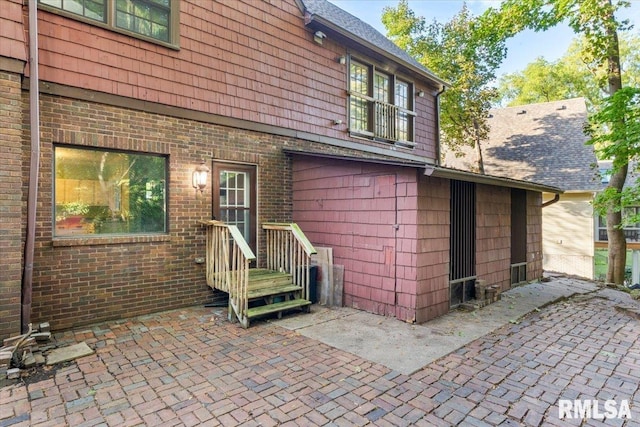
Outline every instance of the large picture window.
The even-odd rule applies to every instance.
[[[71,16],[75,15],[98,23],[102,23],[113,29],[122,30],[163,42],[177,44],[176,36],[172,37],[172,22],[178,22],[177,15],[179,8],[179,0],[38,0],[40,4],[54,11],[59,10],[65,12]]]
[[[164,156],[124,152],[55,146],[54,236],[58,237],[84,235],[107,234],[165,233],[167,229],[167,160]]]
[[[379,140],[392,142],[407,146],[414,146],[413,126],[415,114],[413,102],[413,85],[393,75],[378,70],[373,66],[351,59],[349,67],[349,124],[351,133],[357,135]]]

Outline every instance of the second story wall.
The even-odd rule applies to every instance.
[[[0,61],[3,57],[25,61],[27,60],[26,40],[26,36],[23,19],[27,18],[23,17],[22,8],[22,1],[18,0],[4,0],[0,2]]]
[[[300,134],[368,144],[386,150],[391,154],[400,152],[434,159],[436,155],[436,119],[435,84],[392,64],[394,74],[411,82],[415,92],[424,91],[424,97],[412,96],[415,112],[415,148],[394,147],[390,142],[378,142],[352,137],[349,132],[347,87],[348,65],[336,60],[354,52],[354,44],[348,47],[327,36],[320,45],[314,41],[314,31],[305,25],[303,14],[295,0],[257,1],[253,0],[215,1],[182,0],[170,2],[179,10],[178,27],[169,43],[157,42],[93,22],[89,19],[42,5],[38,9],[39,23],[40,80],[44,81],[154,103],[291,130]],[[15,48],[1,47],[0,56],[16,56]],[[369,61],[366,48],[355,52],[359,58]],[[10,4],[13,17],[20,4],[12,0]],[[24,19],[26,23],[27,7],[23,7]]]

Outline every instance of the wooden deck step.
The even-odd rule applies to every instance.
[[[280,302],[262,306],[247,309],[247,318],[251,319],[260,316],[275,313],[279,313],[279,315],[284,311],[299,308],[306,309],[310,306],[311,302],[307,300],[303,299],[295,299],[293,300]]]
[[[290,274],[267,270],[261,269],[251,269],[249,275],[249,282],[248,287],[250,291],[255,289],[264,288],[272,288],[277,286],[290,285],[292,282],[292,277]]]
[[[249,300],[257,298],[261,298],[269,296],[276,296],[294,292],[301,291],[302,287],[289,283],[289,284],[270,287],[252,288],[250,287],[248,290],[248,296]]]

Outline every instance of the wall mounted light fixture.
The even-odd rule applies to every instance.
[[[415,94],[419,97],[423,97],[425,96],[425,92],[422,90],[420,90]]]
[[[342,65],[346,64],[346,58],[345,56],[341,56],[336,58],[336,62],[337,62]]]
[[[323,43],[323,39],[326,38],[326,34],[320,31],[316,31],[314,34],[314,41],[318,44],[322,45]]]
[[[208,175],[210,171],[209,167],[207,166],[205,161],[203,160],[201,164],[197,166],[193,172],[192,177],[192,185],[195,189],[201,193],[203,193],[208,181]]]

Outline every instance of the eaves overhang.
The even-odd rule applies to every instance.
[[[339,34],[356,42],[366,48],[390,60],[398,63],[413,72],[418,74],[440,86],[440,88],[445,87],[451,87],[451,85],[435,75],[424,70],[392,54],[376,45],[349,32],[327,20],[315,15],[311,15],[312,21],[319,23],[322,27],[327,28]]]
[[[533,191],[560,194],[565,192],[558,187],[527,181],[509,178],[500,177],[463,171],[449,168],[437,167],[427,167],[425,174],[433,177],[457,180],[504,187],[514,188]]]
[[[362,157],[329,153],[298,149],[288,148],[283,150],[283,152],[290,155],[296,155],[319,158],[322,158],[334,160],[341,160],[359,162],[392,166],[409,167],[421,169],[426,167],[425,163],[416,161],[396,158],[378,156],[374,157]]]
[[[433,82],[440,90],[444,87],[452,87],[449,83],[438,77],[422,66],[411,62],[401,57],[390,52],[379,45],[370,41],[322,16],[309,11],[304,4],[304,0],[296,0],[304,14],[305,25],[309,26],[314,29],[323,29],[328,30],[363,47],[404,67],[412,72],[417,74]]]
[[[421,171],[424,175],[439,178],[477,183],[502,187],[514,188],[533,191],[560,194],[565,192],[561,189],[556,187],[528,181],[486,175],[446,168],[436,166],[424,162],[381,157],[382,156],[368,157],[364,157],[306,150],[289,148],[282,151],[290,155],[296,155],[337,160],[341,160],[400,167],[409,167]]]

